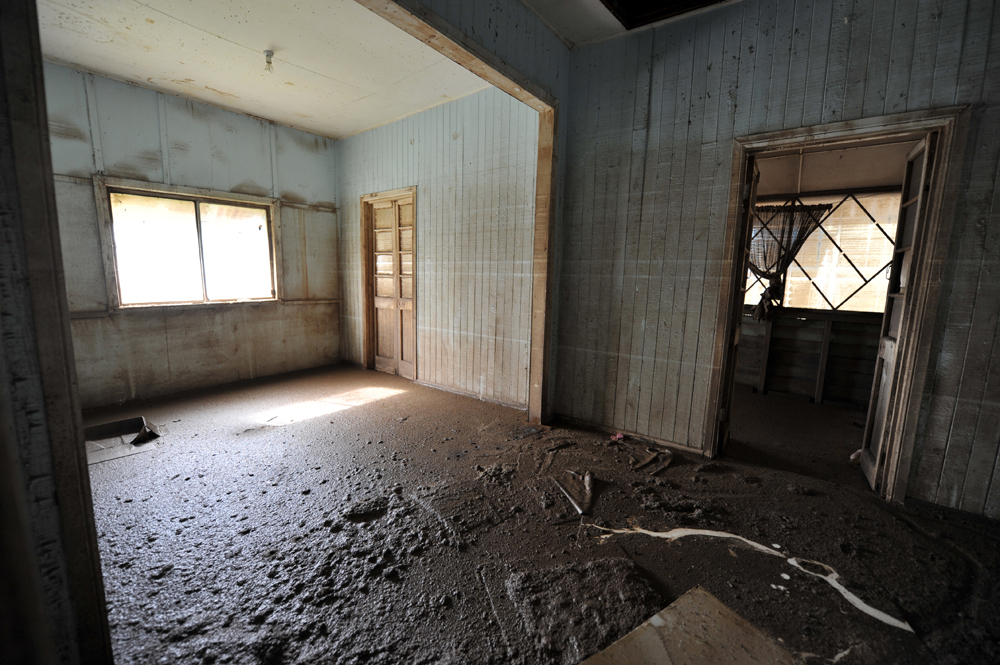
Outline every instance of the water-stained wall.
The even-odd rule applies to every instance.
[[[538,113],[494,87],[410,117],[338,142],[341,213],[341,267],[343,274],[342,354],[345,361],[363,361],[363,304],[360,229],[360,196],[416,185],[416,234],[415,257],[417,334],[417,380],[499,402],[523,406],[527,403],[535,181],[537,157]]]
[[[974,512],[1000,517],[1000,346],[997,342],[1000,283],[1000,206],[996,195],[1000,170],[1000,15],[995,2],[879,1],[744,0],[621,38],[572,51],[569,150],[558,336],[557,413],[702,449],[718,309],[734,137],[955,105],[971,105],[971,118],[931,368],[920,421],[909,495]]]
[[[254,118],[49,63],[44,66],[57,203],[81,397],[85,406],[95,406],[338,362],[339,358],[339,307],[338,232],[335,209],[336,172],[333,141]],[[277,198],[281,201],[279,226],[284,302],[270,302],[143,308],[109,311],[92,176],[97,173],[120,178]]]

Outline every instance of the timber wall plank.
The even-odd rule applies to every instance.
[[[363,351],[360,227],[360,196],[416,185],[416,226],[415,253],[417,340],[417,380],[511,405],[526,405],[530,330],[530,295],[538,126],[538,113],[497,89],[492,88],[336,143],[339,179],[342,310],[341,351],[344,361],[362,363]]]

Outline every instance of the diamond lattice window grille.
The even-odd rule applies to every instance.
[[[844,196],[830,197],[797,197],[786,201],[804,204],[828,203],[834,205],[799,251],[787,273],[783,307],[856,311],[882,311],[884,304],[888,273],[893,254],[893,238],[900,199],[899,193],[882,193],[874,194],[852,193]],[[748,270],[745,304],[756,305],[766,285]]]

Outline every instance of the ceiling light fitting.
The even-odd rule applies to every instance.
[[[273,68],[272,59],[274,52],[270,50],[264,50],[263,52],[266,58],[266,62],[264,70],[267,75],[273,73]]]

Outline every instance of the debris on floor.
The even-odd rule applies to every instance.
[[[735,665],[794,665],[799,662],[776,641],[745,620],[708,592],[699,586],[692,589],[630,633],[607,648],[584,661],[583,665],[615,665],[621,663],[632,665],[713,665],[720,663]]]
[[[134,445],[145,443],[160,436],[159,428],[141,416],[138,416],[92,426],[85,428],[84,435],[86,440],[95,441],[119,436],[124,437],[135,436],[126,443]]]
[[[513,440],[519,440],[531,437],[548,430],[548,427],[540,425],[533,426],[524,426],[517,429],[512,433]]]
[[[542,442],[550,445],[535,452],[538,472],[542,474],[546,473],[551,466],[559,452],[566,449],[577,445],[573,439],[562,437],[543,440]]]
[[[511,464],[495,464],[484,467],[477,464],[474,468],[480,480],[484,480],[498,484],[508,484],[518,466]]]
[[[631,436],[609,448],[607,432],[558,426],[514,441],[511,434],[525,426],[524,412],[406,382],[398,377],[346,368],[330,368],[89,413],[88,425],[140,414],[155,423],[169,423],[169,442],[150,456],[137,455],[89,467],[115,662],[121,665],[176,663],[251,665],[454,663],[533,665],[580,662],[624,637],[685,592],[699,585],[809,665],[892,665],[1000,662],[1000,547],[1000,524],[921,505],[890,506],[866,489],[727,458],[715,462],[673,447],[671,466],[655,476],[631,467],[628,456],[657,444]],[[373,390],[393,396],[281,427],[260,427],[260,414],[354,390]],[[642,528],[666,533],[676,527],[736,534],[773,551],[773,556],[732,538],[690,537],[675,540],[598,531],[588,525]],[[847,591],[912,626],[914,634],[860,612],[831,582],[832,570],[797,559],[802,571],[786,559],[801,554],[830,565]],[[591,474],[591,509],[583,520],[552,477],[567,487],[565,469]],[[842,467],[854,445],[834,457]],[[551,453],[551,468],[540,468]]]
[[[670,466],[673,459],[673,454],[670,450],[647,447],[636,456],[630,456],[630,462],[631,468],[635,470],[639,470],[645,467],[648,474],[655,476]]]
[[[584,515],[589,513],[593,497],[593,476],[589,470],[582,474],[567,469],[560,479],[553,476],[553,480],[579,514]]]
[[[638,470],[656,460],[658,456],[658,451],[647,447],[645,450],[633,456],[630,456],[630,465],[633,470]]]
[[[554,453],[559,450],[572,446],[576,445],[574,440],[568,439],[564,439],[553,445],[549,447],[546,452]]]
[[[157,449],[157,445],[151,442],[160,436],[159,428],[141,416],[138,416],[87,427],[84,432],[87,460],[87,464],[90,465]]]
[[[615,534],[630,534],[637,533],[668,540],[678,540],[685,537],[696,536],[737,540],[760,552],[784,558],[790,565],[811,576],[824,580],[857,609],[891,626],[913,633],[913,629],[907,622],[898,620],[891,616],[870,606],[851,592],[839,582],[840,576],[833,568],[820,562],[794,557],[787,557],[783,554],[781,545],[776,543],[770,547],[731,533],[710,530],[678,528],[665,532],[657,532],[635,527],[628,529],[613,529],[596,525],[587,525],[609,533],[601,539],[606,539]],[[826,571],[826,575],[807,570],[803,565],[812,565],[820,567]]]

